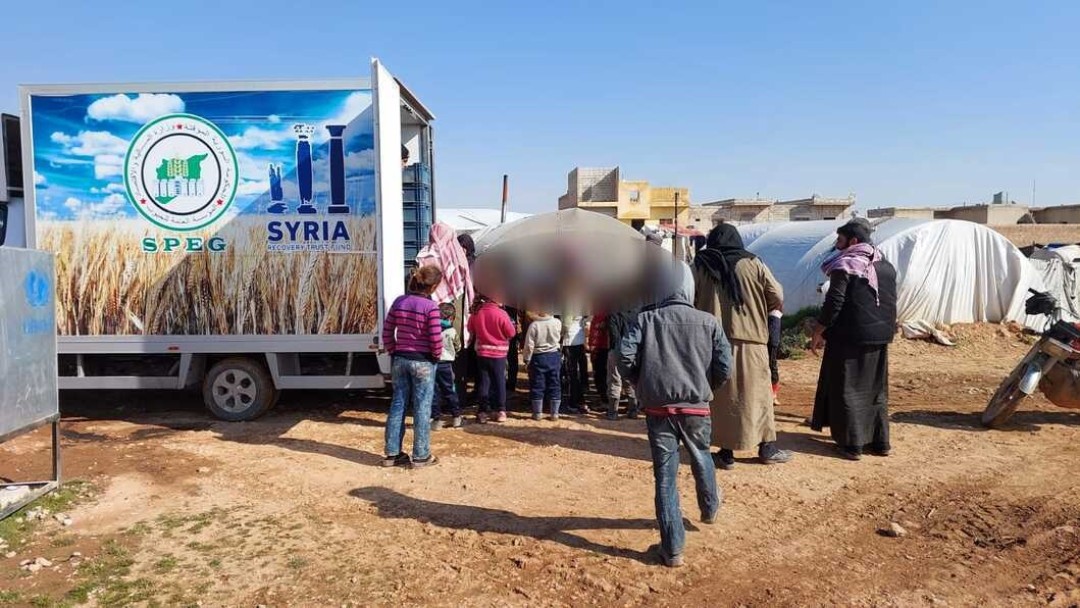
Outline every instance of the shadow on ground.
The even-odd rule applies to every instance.
[[[379,487],[361,487],[350,491],[349,495],[369,502],[377,508],[379,516],[388,519],[411,519],[444,528],[513,535],[556,542],[571,548],[589,551],[609,556],[631,559],[645,563],[656,563],[655,558],[646,552],[611,546],[589,540],[570,532],[580,530],[656,530],[656,521],[649,519],[622,519],[591,517],[529,517],[502,510],[465,505],[435,502],[411,497],[387,488]],[[698,531],[693,525],[686,521],[688,531]]]
[[[892,422],[923,425],[942,429],[984,432],[991,430],[983,426],[980,421],[981,412],[955,412],[924,410],[913,410],[909,411],[898,411],[891,414]],[[999,430],[1003,432],[1028,432],[1040,429],[1042,425],[1057,425],[1080,426],[1080,412],[1063,410],[1059,411],[1020,411],[1014,414],[1004,426]]]

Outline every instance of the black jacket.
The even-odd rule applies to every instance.
[[[835,271],[830,276],[830,285],[818,321],[827,328],[824,334],[827,341],[861,345],[880,345],[892,342],[896,329],[897,313],[896,270],[888,261],[883,260],[875,264],[878,277],[878,294],[877,298],[865,278],[857,278],[842,271]]]

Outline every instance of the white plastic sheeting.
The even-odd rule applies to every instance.
[[[890,219],[876,224],[873,239],[884,255],[898,270],[898,318],[900,322],[920,320],[935,323],[955,323],[1012,320],[1026,321],[1023,309],[1028,287],[1041,287],[1042,282],[1034,268],[1017,248],[995,231],[969,221]],[[821,287],[827,280],[819,268],[833,248],[837,229],[845,220],[773,224],[762,230],[761,225],[739,227],[749,250],[758,255],[769,267],[785,289],[785,310],[790,313],[806,307],[820,305],[824,296]]]
[[[1059,306],[1063,309],[1063,317],[1076,321],[1080,319],[1080,246],[1067,246],[1051,249],[1040,249],[1033,251],[1029,260],[1033,267],[1039,274],[1046,291],[1052,294],[1058,301]]]

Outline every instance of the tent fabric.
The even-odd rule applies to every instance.
[[[1052,249],[1038,249],[1032,252],[1029,261],[1042,280],[1044,289],[1056,298],[1063,311],[1063,318],[1075,321],[1080,320],[1080,246],[1068,246]]]
[[[480,231],[485,231],[501,223],[501,210],[492,208],[445,208],[439,207],[436,211],[438,221],[448,224],[459,234],[474,234]],[[528,217],[532,214],[513,212],[507,212],[507,223]]]
[[[1026,321],[1023,308],[1029,286],[1042,286],[1042,279],[1017,248],[995,231],[975,223],[951,220],[888,219],[875,225],[873,239],[884,255],[897,269],[898,289],[898,320],[949,324],[1009,320]],[[827,279],[819,268],[834,247],[836,229],[845,220],[776,223],[763,229],[761,225],[739,226],[750,251],[758,255],[770,268],[785,289],[785,309],[789,313],[822,303]]]

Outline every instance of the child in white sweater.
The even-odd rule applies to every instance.
[[[545,398],[549,399],[552,420],[558,420],[560,412],[561,398],[560,373],[561,363],[561,349],[562,323],[547,313],[533,314],[533,320],[526,334],[523,355],[529,374],[530,392],[533,420],[541,420]]]

